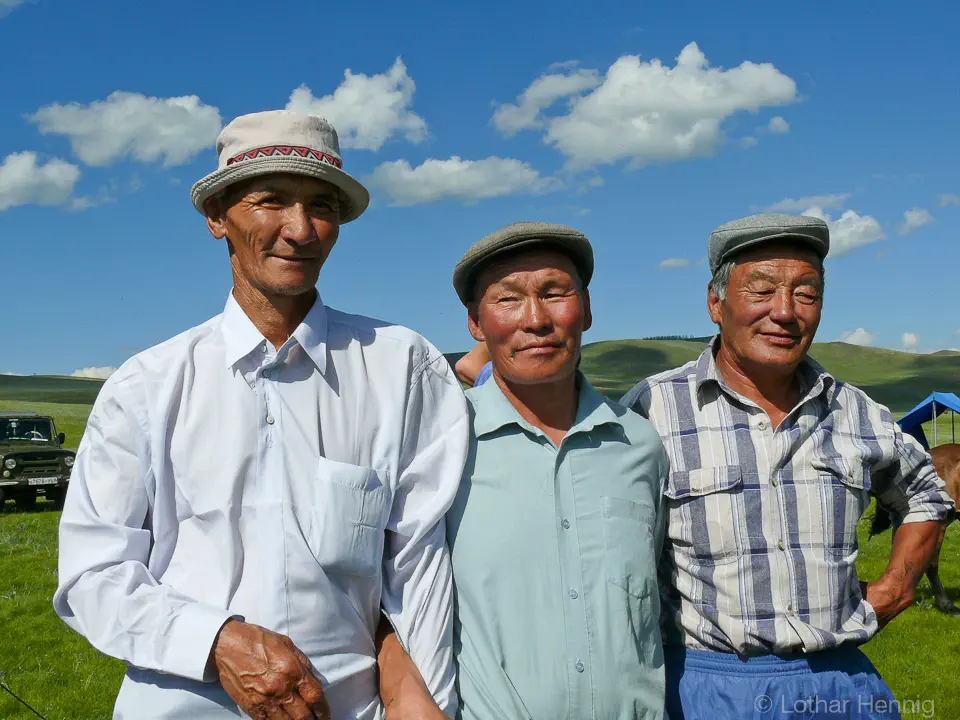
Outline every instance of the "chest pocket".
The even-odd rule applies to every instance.
[[[601,497],[601,509],[604,543],[604,564],[607,580],[635,597],[643,598],[651,594],[656,583],[656,563],[653,537],[656,518],[655,510],[651,505],[613,497]]]
[[[321,457],[317,467],[308,535],[308,543],[319,564],[329,573],[375,578],[380,572],[384,547],[384,535],[391,508],[391,494],[385,472],[366,467],[347,464]]]
[[[837,456],[823,459],[812,459],[812,465],[818,473],[821,509],[824,533],[823,543],[827,554],[839,558],[848,557],[856,551],[858,546],[857,529],[859,521],[869,501],[870,477],[862,462],[856,461],[848,463]]]
[[[740,466],[719,466],[692,470],[671,472],[665,492],[669,507],[669,537],[674,550],[700,564],[721,564],[735,561],[742,555],[744,542],[740,535],[743,478]]]

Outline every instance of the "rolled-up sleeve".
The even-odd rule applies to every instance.
[[[53,602],[57,614],[101,652],[139,667],[198,680],[212,680],[205,676],[208,655],[217,633],[229,616],[225,611],[202,604],[160,583],[147,568],[155,542],[150,526],[153,505],[149,488],[151,475],[147,426],[130,389],[137,379],[128,372],[118,372],[101,390],[79,446],[59,530],[59,579]]]
[[[904,433],[891,419],[894,447],[893,459],[875,475],[872,490],[878,499],[892,514],[896,525],[929,521],[944,523],[952,521],[955,516],[955,504],[947,492],[943,481],[938,475],[929,455],[913,437]]]
[[[446,544],[444,516],[455,498],[466,458],[468,439],[468,423],[465,398],[446,360],[440,354],[413,371],[406,413],[401,458],[393,506],[387,534],[382,605],[401,642],[416,665],[439,707],[452,717],[457,709],[452,625],[453,601],[453,581],[449,551]]]

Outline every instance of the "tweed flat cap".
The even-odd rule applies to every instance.
[[[504,227],[483,238],[470,247],[455,267],[453,275],[453,285],[462,303],[466,305],[473,300],[474,284],[479,271],[492,259],[509,251],[531,250],[540,245],[553,248],[569,256],[577,268],[583,288],[587,287],[593,274],[594,262],[592,247],[586,237],[580,232],[564,225],[541,222],[518,222]]]
[[[827,224],[819,218],[785,214],[758,214],[736,220],[719,226],[711,233],[708,243],[708,256],[711,273],[715,273],[718,267],[732,254],[761,243],[776,240],[792,240],[809,245],[823,260],[829,251],[829,230]]]

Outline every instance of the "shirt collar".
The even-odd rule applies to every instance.
[[[802,361],[796,372],[800,375],[801,385],[804,390],[801,404],[824,393],[827,404],[832,404],[836,391],[836,381],[833,377],[825,368],[807,354]],[[737,396],[728,386],[716,366],[715,356],[720,344],[720,335],[716,334],[711,340],[708,346],[701,354],[697,362],[695,375],[697,395],[702,405],[702,391],[704,386],[708,384],[716,384],[724,391],[730,395]]]
[[[236,363],[250,354],[266,341],[262,334],[256,327],[240,306],[231,292],[227,299],[221,322],[221,329],[225,344],[225,363],[228,368],[234,367]],[[327,313],[319,294],[302,322],[294,331],[292,336],[310,357],[321,374],[325,374],[327,354],[326,342],[327,332]]]
[[[492,377],[476,390],[474,429],[477,438],[508,425],[515,424],[534,434],[543,435],[543,432],[526,421],[503,393],[495,379]],[[567,436],[580,432],[586,432],[598,426],[610,423],[621,425],[620,418],[604,397],[597,391],[578,370],[577,376],[579,388],[578,406],[576,419]]]

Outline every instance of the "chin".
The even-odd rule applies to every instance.
[[[551,383],[573,375],[575,371],[575,363],[564,362],[562,363],[526,363],[512,366],[510,376],[506,379],[519,384],[531,384]]]

